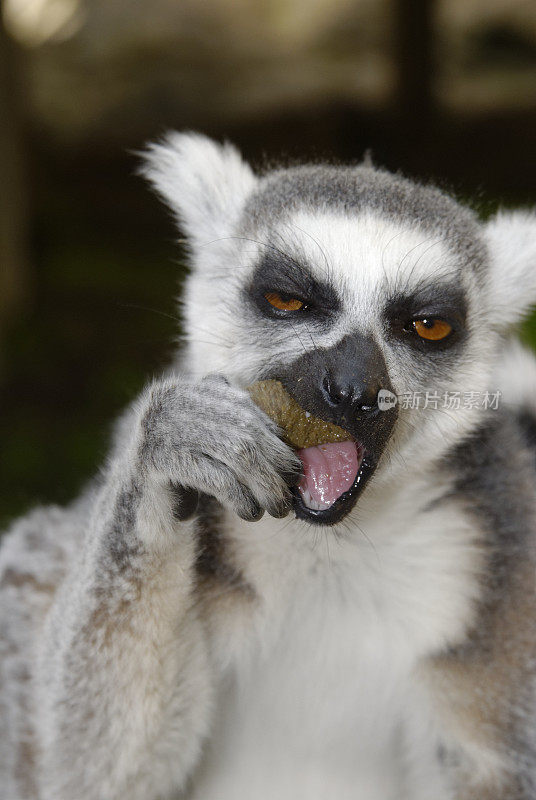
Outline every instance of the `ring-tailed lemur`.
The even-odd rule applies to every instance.
[[[1,547],[1,662],[0,797],[4,800],[296,800],[515,800],[536,798],[536,577],[535,365],[532,357],[508,341],[506,333],[536,299],[536,216],[523,212],[499,214],[486,225],[443,193],[369,166],[302,166],[255,175],[233,148],[193,134],[174,134],[147,151],[145,173],[173,210],[188,237],[192,268],[184,299],[186,346],[169,372],[147,388],[120,421],[108,461],[94,485],[69,508],[41,508],[15,523]],[[244,389],[263,379],[277,379],[308,413],[341,426],[353,436],[343,453],[337,445],[294,452]],[[486,401],[498,388],[504,393],[497,409]],[[381,410],[379,392],[399,400]]]

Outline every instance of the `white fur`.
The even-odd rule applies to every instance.
[[[360,527],[344,531],[344,539],[333,539],[333,530],[316,536],[300,523],[263,519],[253,533],[247,524],[228,527],[245,576],[260,593],[259,608],[244,630],[242,648],[234,636],[230,655],[227,621],[214,619],[213,659],[230,664],[221,680],[221,703],[209,752],[191,795],[196,800],[227,800],[246,796],[287,800],[302,796],[317,800],[332,796],[345,800],[360,797],[370,800],[441,800],[448,797],[446,786],[432,766],[437,742],[432,715],[417,669],[420,658],[461,639],[472,617],[480,555],[478,535],[464,516],[453,506],[415,518],[414,509],[437,492],[424,478],[415,482],[414,493],[392,488],[389,496],[372,492],[361,509]],[[407,762],[420,762],[420,770],[403,778]]]
[[[497,325],[505,329],[520,320],[530,309],[536,299],[536,213],[532,211],[517,211],[511,212],[501,211],[486,226],[486,237],[488,242],[492,264],[490,288],[490,303],[494,310]]]
[[[511,408],[524,408],[536,413],[536,365],[533,353],[529,348],[523,345],[517,339],[511,339],[506,345],[500,358],[494,368],[491,380],[491,384],[499,388],[501,392],[501,402]]]
[[[218,238],[228,236],[243,206],[245,199],[255,184],[255,178],[250,167],[242,160],[236,148],[228,143],[220,145],[203,136],[193,133],[185,134],[169,133],[160,144],[153,144],[148,148],[143,173],[174,212],[193,246],[204,244]]]

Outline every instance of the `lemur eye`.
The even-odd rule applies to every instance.
[[[445,339],[452,331],[452,326],[444,320],[436,318],[424,318],[426,319],[413,320],[412,325],[415,332],[423,339],[431,341],[439,341]]]
[[[282,311],[296,311],[304,308],[304,304],[300,299],[283,296],[278,293],[272,292],[264,294],[265,299],[275,308]]]

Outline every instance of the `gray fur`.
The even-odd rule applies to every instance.
[[[454,492],[459,502],[466,504],[470,514],[485,528],[486,565],[481,579],[482,589],[478,615],[465,643],[438,659],[439,669],[447,672],[455,665],[463,667],[466,685],[453,692],[449,702],[464,704],[466,714],[469,708],[478,709],[484,718],[491,714],[502,717],[506,735],[497,745],[509,767],[509,774],[501,795],[502,800],[522,800],[536,796],[536,740],[535,733],[536,683],[533,675],[536,662],[536,638],[533,633],[536,610],[536,539],[534,535],[536,518],[534,453],[528,450],[514,415],[499,412],[482,423],[447,459],[447,465],[454,478]],[[470,764],[457,761],[456,771],[461,771],[461,780],[468,780],[462,769],[470,770]],[[482,684],[488,681],[485,699],[482,692]],[[517,620],[513,625],[512,612]],[[508,678],[503,661],[507,664]]]
[[[368,210],[376,211],[388,219],[417,224],[424,230],[447,238],[458,251],[465,264],[476,270],[480,270],[486,255],[478,239],[478,224],[474,214],[468,209],[460,206],[452,198],[435,187],[420,185],[399,175],[393,175],[384,170],[362,165],[351,168],[325,165],[297,167],[272,173],[262,180],[257,190],[250,199],[246,213],[247,218],[255,220],[261,226],[265,224],[267,216],[275,222],[286,216],[292,211],[303,207],[315,210],[334,209],[352,213]]]

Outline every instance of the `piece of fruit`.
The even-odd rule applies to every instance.
[[[317,446],[321,444],[338,442],[351,440],[352,436],[338,426],[320,419],[303,409],[286,391],[281,382],[274,380],[267,380],[254,383],[247,390],[256,404],[283,430],[285,441],[294,448],[299,449]]]

